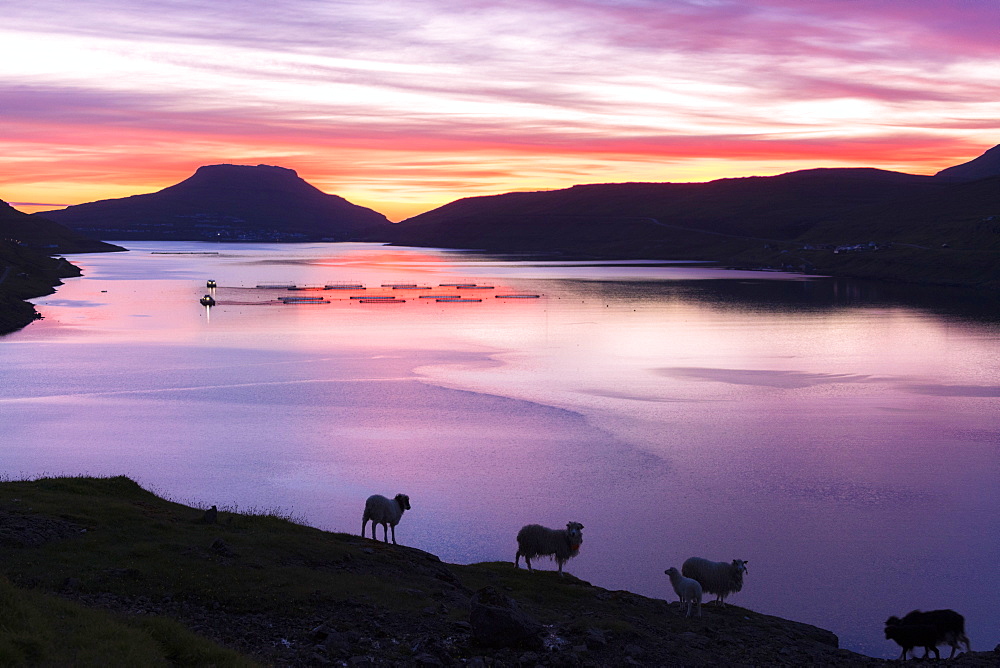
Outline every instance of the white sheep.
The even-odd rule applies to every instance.
[[[376,525],[382,525],[384,532],[384,541],[388,543],[389,530],[391,526],[393,544],[397,544],[395,537],[395,527],[399,522],[404,512],[411,509],[409,498],[406,494],[397,494],[392,500],[380,495],[371,495],[366,501],[362,526],[362,537],[365,537],[367,522],[372,521],[372,539],[377,541],[376,532]]]
[[[692,605],[695,605],[697,610],[697,616],[701,616],[702,588],[699,582],[691,578],[685,577],[674,567],[670,567],[663,572],[670,578],[672,587],[679,598],[681,605],[687,604],[686,617],[692,616]]]
[[[515,559],[515,567],[519,567],[520,556],[524,556],[528,570],[532,570],[531,559],[540,556],[548,556],[556,559],[560,576],[563,576],[563,564],[569,559],[577,555],[583,540],[582,533],[583,525],[577,522],[568,522],[566,530],[557,530],[544,527],[536,524],[526,525],[518,532],[517,537],[518,548]]]
[[[723,562],[716,562],[698,557],[693,557],[686,560],[682,566],[682,575],[697,580],[705,593],[718,595],[717,600],[724,608],[725,604],[724,599],[731,593],[739,592],[743,585],[743,576],[747,571],[746,565],[748,561],[735,558],[731,563]]]

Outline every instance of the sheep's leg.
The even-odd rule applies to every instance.
[[[384,542],[387,543],[389,542],[389,536],[388,525],[387,523],[383,523]]]
[[[530,573],[533,570],[531,565],[531,561],[529,557],[525,554],[525,559],[527,567]]]
[[[519,563],[521,555],[520,551],[517,551],[515,557],[515,568],[519,568]]]
[[[397,542],[395,536],[395,525],[391,525],[392,537],[392,542],[393,544],[397,544]]]
[[[361,536],[365,538],[366,530],[366,526],[368,521],[367,519],[363,519],[362,529]],[[374,522],[373,524],[373,538],[374,536]]]

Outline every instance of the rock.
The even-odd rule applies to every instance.
[[[235,558],[237,555],[229,546],[225,541],[220,538],[216,538],[213,542],[210,547],[212,551],[221,556],[229,558]]]
[[[334,631],[330,631],[322,641],[322,645],[332,654],[344,654],[349,652],[351,648],[351,643],[347,635]]]
[[[710,644],[710,640],[706,637],[689,631],[679,634],[679,637],[685,645],[698,649],[706,649]]]
[[[544,630],[540,623],[519,609],[516,602],[491,585],[476,592],[471,600],[470,621],[473,639],[480,644],[491,647],[510,647],[541,648]]]
[[[217,506],[213,505],[209,509],[205,511],[201,519],[201,523],[210,524],[216,524],[218,515]]]
[[[585,641],[587,648],[593,650],[602,648],[606,646],[608,642],[606,635],[603,630],[593,627],[589,627],[586,632],[585,637]]]
[[[444,663],[437,657],[429,653],[423,653],[413,657],[414,663],[418,666],[432,667],[437,666],[444,666]]]
[[[637,645],[633,644],[629,644],[624,647],[624,653],[629,657],[637,657],[641,656],[644,652],[643,648]]]

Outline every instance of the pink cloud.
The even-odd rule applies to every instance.
[[[146,56],[158,77],[167,65],[184,74],[158,85],[144,85],[143,75],[117,80],[57,70],[29,78],[0,68],[4,132],[0,139],[0,184],[13,189],[44,182],[127,183],[148,190],[175,183],[203,164],[246,160],[290,166],[330,184],[368,182],[368,190],[431,189],[455,195],[523,186],[526,177],[538,178],[537,187],[605,179],[607,173],[670,181],[671,166],[708,161],[730,164],[733,175],[800,166],[872,165],[926,173],[970,159],[992,145],[999,123],[993,119],[1000,88],[988,74],[998,58],[994,44],[1000,21],[993,3],[910,0],[906,3],[778,0],[696,2],[679,0],[528,0],[515,4],[493,0],[403,0],[386,5],[304,2],[153,0],[141,5],[117,0],[76,3],[38,0],[9,7],[3,27],[57,40],[85,37],[139,62]],[[863,114],[840,121],[815,120],[784,108],[844,99],[864,101]],[[289,99],[286,90],[318,92]]]

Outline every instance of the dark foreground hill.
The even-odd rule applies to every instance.
[[[706,606],[702,618],[679,617],[677,604],[620,591],[610,591],[549,571],[530,574],[506,562],[456,566],[419,550],[306,527],[272,515],[205,511],[158,498],[124,477],[100,479],[62,478],[0,483],[0,663],[7,665],[97,665],[496,666],[866,666],[887,663],[837,648],[836,635],[818,628],[735,607]],[[956,666],[996,666],[997,653],[973,653],[949,663]]]
[[[783,268],[818,273],[930,283],[1000,288],[1000,163],[990,151],[985,156],[931,178],[873,169],[813,169],[776,176],[718,180],[706,183],[632,183],[585,185],[555,191],[516,193],[462,199],[399,223],[393,230],[395,244],[473,248],[499,252],[555,252],[574,257],[699,259],[739,266]]]
[[[351,203],[341,197],[324,193],[300,178],[293,170],[274,166],[212,165],[200,167],[192,177],[158,192],[83,204],[41,214],[80,232],[99,238],[126,240],[142,240],[341,241],[386,239],[391,223],[380,213]]]

